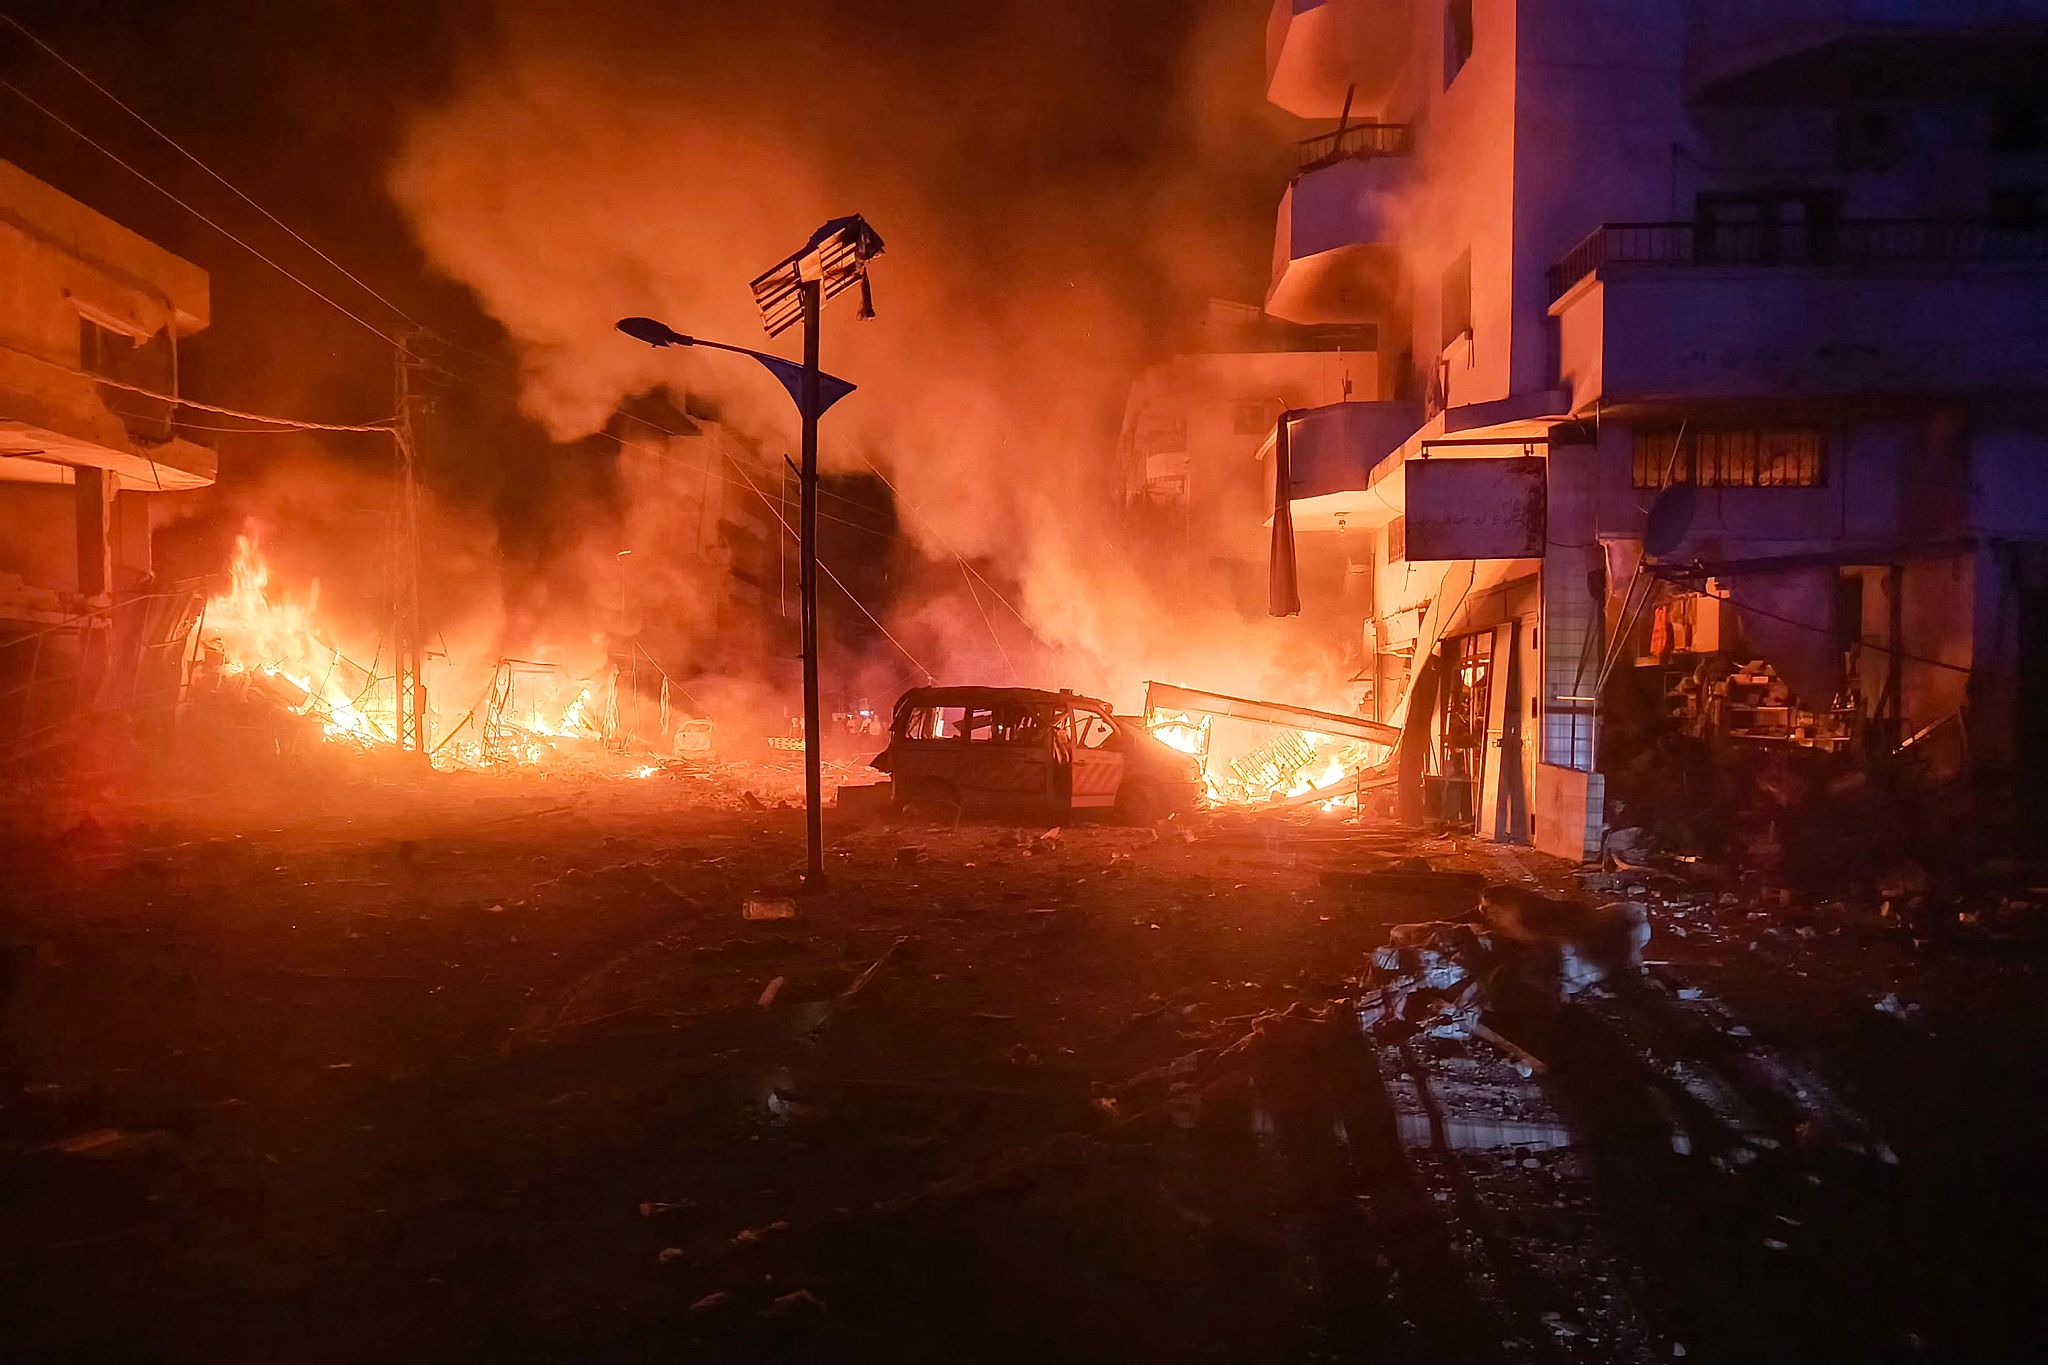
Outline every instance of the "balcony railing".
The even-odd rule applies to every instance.
[[[1983,220],[1871,219],[1790,223],[1731,223],[1663,222],[1606,224],[1592,232],[1547,273],[1553,302],[1595,271],[1618,265],[1701,266],[1859,266],[1924,263],[1989,263],[2048,260],[2048,226],[2001,226]]]
[[[1328,133],[1302,140],[1298,145],[1298,172],[1305,172],[1343,160],[1410,155],[1413,149],[1412,125],[1400,123],[1367,122],[1349,125]]]

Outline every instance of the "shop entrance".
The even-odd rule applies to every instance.
[[[1437,717],[1437,742],[1432,780],[1435,813],[1441,820],[1465,829],[1475,829],[1487,747],[1489,703],[1492,680],[1494,632],[1484,631],[1446,640],[1442,646],[1443,682]]]

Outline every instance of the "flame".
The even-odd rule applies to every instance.
[[[208,636],[220,645],[226,675],[254,673],[290,683],[303,697],[294,710],[321,717],[326,736],[375,743],[395,743],[394,730],[362,709],[360,703],[369,681],[365,671],[350,663],[337,647],[324,641],[313,626],[318,596],[317,582],[303,602],[272,593],[269,567],[252,535],[237,536],[228,590],[207,601],[205,619]],[[349,682],[362,682],[361,691],[350,691]]]
[[[324,634],[319,623],[317,582],[300,597],[280,591],[255,536],[237,536],[228,588],[207,601],[204,640],[220,652],[223,676],[260,678],[275,698],[299,713],[319,717],[325,738],[364,745],[397,745],[395,698],[387,686],[380,692],[372,672],[356,664]],[[602,719],[599,689],[614,685],[609,679],[571,683],[576,690],[564,705],[559,694],[524,700],[519,712],[506,715],[489,740],[464,734],[453,744],[432,745],[434,765],[443,769],[539,765],[549,760],[563,741],[591,741],[605,738]],[[650,765],[630,775],[645,778],[657,771]],[[437,730],[430,711],[429,732]]]

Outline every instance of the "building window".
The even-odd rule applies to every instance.
[[[1386,529],[1386,562],[1390,565],[1405,560],[1405,518],[1397,515],[1389,523]]]
[[[172,393],[175,380],[175,360],[168,328],[144,340],[105,326],[81,314],[79,336],[80,368],[95,376],[132,387],[101,389],[103,403],[118,416],[131,437],[158,444],[172,438],[173,404],[133,392],[136,387],[164,394]]]
[[[1468,250],[1451,263],[1443,275],[1441,290],[1442,312],[1441,347],[1449,347],[1451,343],[1473,331],[1472,304],[1472,269],[1471,254]]]
[[[1839,197],[1830,191],[1805,193],[1760,194],[1711,192],[1697,195],[1694,231],[1694,259],[1696,264],[1826,264],[1838,257],[1840,208]]]
[[[1134,448],[1139,457],[1182,452],[1187,449],[1187,433],[1185,416],[1177,412],[1150,410],[1140,414],[1134,433]]]
[[[1448,0],[1445,12],[1445,69],[1444,84],[1447,89],[1471,58],[1474,45],[1474,21],[1472,0]]]
[[[1240,436],[1261,436],[1271,433],[1275,428],[1279,414],[1279,405],[1271,400],[1256,399],[1235,401],[1232,410],[1233,433]]]
[[[1632,485],[1637,488],[1660,488],[1673,483],[1690,483],[1700,487],[1749,488],[1824,486],[1826,470],[1826,440],[1821,430],[1799,428],[1698,429],[1690,426],[1637,428],[1634,433]]]

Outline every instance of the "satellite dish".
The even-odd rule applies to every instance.
[[[1697,488],[1690,481],[1668,485],[1658,496],[1649,508],[1643,542],[1644,553],[1660,559],[1676,551],[1689,535],[1697,507]]]

